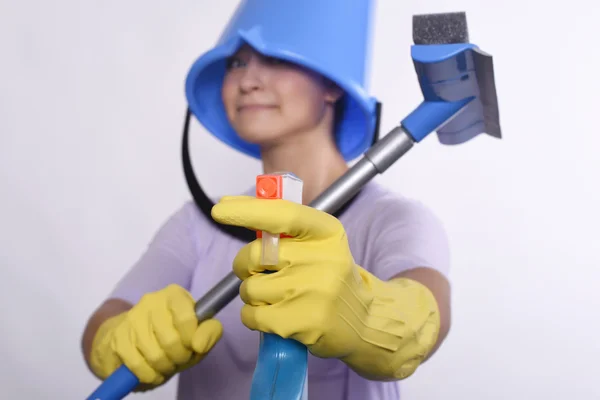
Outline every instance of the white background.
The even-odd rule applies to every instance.
[[[597,2],[524,0],[483,1],[479,0],[379,0],[371,92],[384,102],[383,131],[387,132],[422,100],[410,57],[412,13],[467,11],[471,41],[494,56],[504,140],[482,136],[460,147],[442,147],[433,135],[403,158],[379,180],[397,192],[425,201],[444,220],[453,245],[453,329],[442,350],[403,385],[407,400],[600,399],[600,388],[592,382],[600,376],[600,238],[599,139],[598,117],[600,113],[599,6]],[[212,45],[236,4],[235,0],[105,1],[0,1],[0,8],[0,352],[0,399],[84,399],[98,384],[85,367],[80,351],[80,338],[86,319],[140,254],[160,224],[190,196],[183,177],[179,150],[185,106],[183,82],[193,60]],[[246,188],[260,169],[258,162],[234,153],[193,124],[193,157],[198,177],[211,195],[233,193]],[[140,399],[174,399],[174,382]]]

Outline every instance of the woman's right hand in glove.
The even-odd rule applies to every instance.
[[[175,374],[194,365],[203,359],[212,348],[221,338],[223,329],[221,323],[215,319],[209,319],[199,324],[195,312],[195,301],[188,291],[177,285],[170,285],[164,289],[144,295],[138,303],[129,310],[106,320],[99,328],[94,337],[90,358],[90,368],[99,377],[104,380],[123,364],[140,380],[144,387],[155,387],[162,384]]]

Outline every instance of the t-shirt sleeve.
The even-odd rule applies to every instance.
[[[195,266],[198,259],[198,252],[192,231],[194,218],[199,218],[195,214],[195,210],[190,203],[186,203],[165,222],[154,236],[143,254],[118,283],[109,297],[121,299],[133,304],[137,303],[144,294],[162,289],[170,284],[177,284],[189,290]]]
[[[369,261],[371,272],[383,280],[387,280],[402,272],[418,267],[426,267],[437,270],[443,275],[448,277],[450,266],[450,255],[448,238],[443,224],[433,212],[421,203],[405,198],[389,199],[376,208],[377,215],[370,227],[372,240]]]

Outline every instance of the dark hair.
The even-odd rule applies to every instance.
[[[346,105],[346,96],[344,93],[337,101],[334,106],[334,116],[333,131],[336,132],[338,128],[344,117],[344,113]]]

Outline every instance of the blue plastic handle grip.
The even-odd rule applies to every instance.
[[[452,102],[438,101],[424,101],[410,114],[406,118],[401,121],[402,125],[412,137],[415,142],[420,142],[432,132],[436,130],[458,114],[475,98],[473,96],[462,100]]]
[[[124,365],[122,365],[105,380],[101,384],[86,400],[121,400],[133,391],[138,386],[139,382],[138,378]]]

